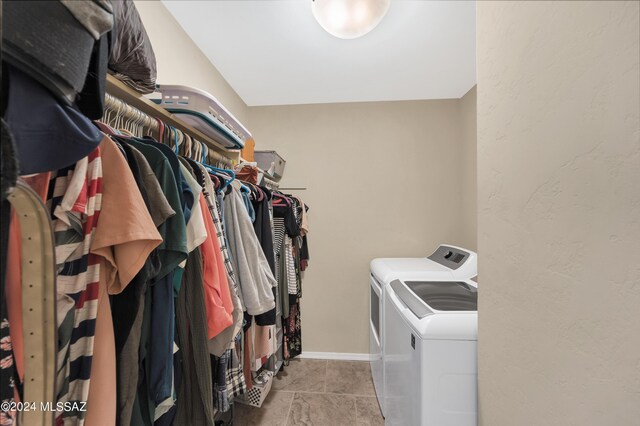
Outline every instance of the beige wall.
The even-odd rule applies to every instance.
[[[290,191],[302,196],[310,205],[310,266],[304,279],[302,304],[303,350],[313,352],[367,353],[369,341],[369,289],[368,285],[369,263],[375,257],[427,256],[440,242],[463,244],[475,240],[457,226],[462,219],[460,187],[461,183],[461,109],[459,100],[422,101],[256,107],[250,108],[250,129],[263,148],[277,150],[287,161],[282,187],[306,187],[307,191]]]
[[[640,416],[640,138],[639,2],[484,2],[477,5],[478,55],[478,156],[480,281],[479,354],[479,404],[481,425],[636,425]]]
[[[158,64],[158,82],[188,85],[204,89],[215,96],[251,130],[257,142],[257,149],[276,149],[288,161],[282,187],[307,187],[307,191],[294,191],[310,204],[311,228],[310,241],[311,265],[305,276],[302,305],[304,351],[324,352],[367,353],[369,334],[368,274],[370,260],[376,257],[418,256],[430,253],[438,243],[444,242],[476,248],[475,207],[475,116],[476,93],[474,88],[461,100],[394,102],[265,107],[248,108],[160,2],[136,1],[136,5],[153,45]]]
[[[457,166],[461,175],[460,194],[461,217],[460,224],[462,233],[460,237],[461,245],[466,248],[477,250],[477,127],[476,123],[477,119],[476,107],[477,99],[477,86],[474,86],[459,102],[459,128],[461,133],[460,140],[460,160]]]
[[[247,106],[209,60],[196,45],[166,8],[160,1],[147,1],[135,0],[135,5],[139,13],[152,44],[157,61],[158,75],[157,82],[161,84],[174,84],[192,86],[206,91],[213,95],[239,120],[246,125],[247,117]]]

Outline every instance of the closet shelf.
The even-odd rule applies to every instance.
[[[208,148],[231,160],[235,163],[239,162],[240,158],[240,150],[227,150],[213,139],[194,128],[186,124],[163,108],[124,84],[112,75],[108,74],[106,92],[115,97],[136,108],[150,116],[158,118],[167,124],[171,125],[188,134],[194,138],[206,144]]]

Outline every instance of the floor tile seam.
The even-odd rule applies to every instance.
[[[325,366],[324,383],[324,391],[325,393],[327,389],[328,375],[328,366],[329,360],[325,360]]]
[[[293,392],[293,395],[292,395],[290,404],[285,421],[285,426],[286,426],[289,424],[289,420],[291,415],[293,402],[296,396],[296,392]]]
[[[346,396],[350,396],[368,398],[375,398],[376,396],[375,395],[365,394],[342,393],[331,392],[327,391],[312,391],[300,390],[290,391],[276,390],[274,391],[281,392],[297,393],[306,394],[322,394],[327,395]]]

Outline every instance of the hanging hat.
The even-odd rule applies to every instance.
[[[113,25],[112,13],[94,2],[74,2],[64,5],[58,1],[5,1],[2,6],[2,49],[3,59],[31,76],[50,90],[60,99],[70,105],[74,102],[78,93],[83,89],[97,38]],[[110,18],[112,23],[103,21]]]
[[[18,150],[20,174],[30,174],[56,170],[73,164],[93,151],[100,143],[103,136],[90,120],[74,107],[62,104],[42,85],[15,67],[8,66],[9,85],[8,102],[5,114],[5,118]]]

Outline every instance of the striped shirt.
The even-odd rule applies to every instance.
[[[98,303],[100,273],[98,256],[90,253],[90,249],[101,207],[102,164],[99,147],[76,164],[52,173],[46,205],[51,213],[54,233],[56,264],[58,272],[56,285],[57,297],[58,343],[57,372],[57,402],[86,402],[88,397]],[[75,411],[57,413],[56,425],[83,425],[85,412]]]

